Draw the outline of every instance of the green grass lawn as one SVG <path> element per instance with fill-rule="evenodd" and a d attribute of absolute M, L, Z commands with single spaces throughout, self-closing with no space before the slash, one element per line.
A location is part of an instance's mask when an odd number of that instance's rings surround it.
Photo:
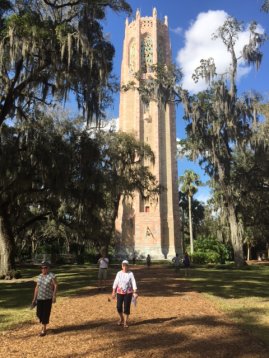
<path fill-rule="evenodd" d="M 15 281 L 0 281 L 0 331 L 13 327 L 13 326 L 33 319 L 35 315 L 35 310 L 31 311 L 29 308 L 32 300 L 35 284 L 34 280 L 40 272 L 39 267 L 35 266 L 30 267 L 21 267 L 19 269 L 22 274 L 22 278 Z M 84 289 L 88 286 L 95 284 L 97 275 L 97 266 L 81 265 L 66 265 L 51 269 L 51 271 L 57 275 L 57 279 L 59 283 L 58 299 L 61 299 L 61 297 L 73 295 Z"/>
<path fill-rule="evenodd" d="M 195 268 L 191 270 L 191 276 L 189 279 L 192 285 L 192 289 L 196 291 L 201 292 L 214 301 L 219 308 L 230 318 L 237 323 L 244 329 L 250 330 L 252 334 L 262 339 L 267 346 L 269 346 L 269 266 L 248 266 L 243 269 L 217 269 Z"/>

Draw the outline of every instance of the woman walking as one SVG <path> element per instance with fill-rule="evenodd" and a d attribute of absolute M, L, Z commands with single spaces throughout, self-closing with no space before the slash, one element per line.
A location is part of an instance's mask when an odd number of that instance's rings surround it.
<path fill-rule="evenodd" d="M 122 263 L 122 270 L 118 272 L 115 279 L 113 284 L 112 297 L 114 299 L 117 293 L 117 309 L 120 319 L 117 325 L 122 325 L 126 328 L 128 328 L 128 321 L 130 313 L 130 307 L 133 296 L 136 301 L 137 295 L 138 297 L 137 291 L 137 287 L 134 275 L 129 269 L 129 262 L 125 259 Z"/>
<path fill-rule="evenodd" d="M 34 296 L 33 298 L 32 305 L 37 305 L 37 309 L 36 313 L 39 320 L 42 325 L 42 329 L 40 335 L 42 337 L 46 335 L 46 327 L 49 322 L 52 304 L 56 302 L 57 281 L 55 275 L 49 271 L 49 262 L 42 262 L 41 267 L 41 273 L 38 277 L 34 292 Z"/>

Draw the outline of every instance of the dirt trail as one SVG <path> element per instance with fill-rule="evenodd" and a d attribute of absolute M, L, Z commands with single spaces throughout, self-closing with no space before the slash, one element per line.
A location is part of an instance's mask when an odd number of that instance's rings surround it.
<path fill-rule="evenodd" d="M 0 358 L 53 358 L 114 357 L 118 358 L 151 357 L 157 358 L 166 357 L 194 357 L 213 358 L 217 357 L 256 358 L 269 358 L 269 353 L 262 343 L 258 341 L 248 333 L 241 330 L 214 307 L 214 305 L 200 294 L 192 291 L 187 281 L 181 277 L 182 273 L 177 277 L 172 270 L 158 267 L 153 267 L 149 269 L 139 267 L 133 270 L 139 286 L 140 295 L 137 306 L 132 308 L 130 327 L 126 329 L 116 326 L 117 316 L 115 306 L 115 301 L 108 302 L 110 289 L 105 293 L 98 293 L 95 287 L 89 287 L 79 296 L 60 300 L 54 305 L 47 336 L 40 338 L 38 334 L 40 327 L 35 321 L 31 323 L 6 332 L 0 335 Z"/>

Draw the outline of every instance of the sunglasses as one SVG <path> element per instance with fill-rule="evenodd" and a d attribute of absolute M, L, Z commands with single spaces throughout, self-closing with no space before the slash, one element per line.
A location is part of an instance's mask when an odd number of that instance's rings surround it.
<path fill-rule="evenodd" d="M 49 267 L 45 266 L 43 267 L 40 268 L 42 269 L 47 269 Z"/>

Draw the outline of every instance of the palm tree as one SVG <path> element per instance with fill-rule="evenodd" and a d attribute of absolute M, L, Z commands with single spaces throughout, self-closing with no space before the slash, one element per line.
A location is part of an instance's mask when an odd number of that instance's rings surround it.
<path fill-rule="evenodd" d="M 197 192 L 197 188 L 200 184 L 201 186 L 201 181 L 199 179 L 199 175 L 194 172 L 191 170 L 185 170 L 184 175 L 179 177 L 179 182 L 182 186 L 181 187 L 181 191 L 186 194 L 187 194 L 188 198 L 189 223 L 190 239 L 190 251 L 192 255 L 194 251 L 193 244 L 193 237 L 192 216 L 192 199 L 193 195 Z"/>

